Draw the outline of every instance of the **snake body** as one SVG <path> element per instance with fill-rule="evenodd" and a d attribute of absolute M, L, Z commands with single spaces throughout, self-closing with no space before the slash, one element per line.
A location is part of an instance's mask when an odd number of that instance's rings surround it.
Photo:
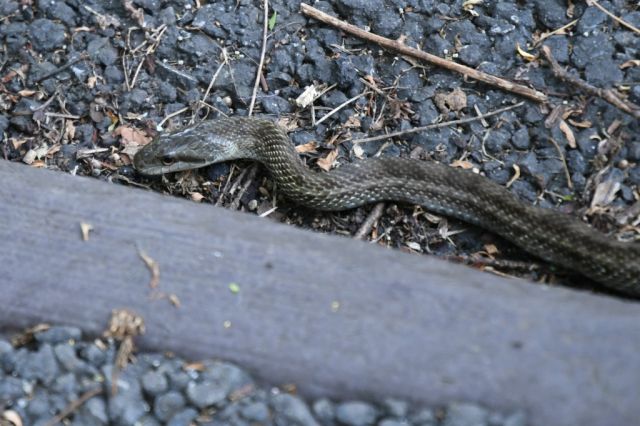
<path fill-rule="evenodd" d="M 523 203 L 502 186 L 469 171 L 450 167 L 439 163 L 399 158 L 384 158 L 363 160 L 323 173 L 312 172 L 303 164 L 287 134 L 275 124 L 265 119 L 236 117 L 203 122 L 176 132 L 162 135 L 139 151 L 134 158 L 134 167 L 143 174 L 154 175 L 201 167 L 211 164 L 236 159 L 250 159 L 263 163 L 270 172 L 280 192 L 297 203 L 315 209 L 327 211 L 338 211 L 380 201 L 393 201 L 417 204 L 435 213 L 456 218 L 494 232 L 538 258 L 579 273 L 613 290 L 633 296 L 640 296 L 640 244 L 620 242 L 597 231 L 573 216 Z"/>

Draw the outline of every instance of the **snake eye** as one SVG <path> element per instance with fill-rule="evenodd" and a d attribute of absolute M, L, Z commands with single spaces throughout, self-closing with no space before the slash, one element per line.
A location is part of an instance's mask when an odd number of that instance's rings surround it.
<path fill-rule="evenodd" d="M 169 166 L 175 163 L 175 159 L 169 156 L 163 156 L 162 158 L 161 156 L 161 161 L 164 166 Z"/>

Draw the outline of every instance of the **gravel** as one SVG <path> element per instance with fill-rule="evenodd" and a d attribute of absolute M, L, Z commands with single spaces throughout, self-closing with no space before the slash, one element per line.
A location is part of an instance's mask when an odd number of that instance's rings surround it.
<path fill-rule="evenodd" d="M 325 398 L 309 401 L 298 395 L 287 393 L 276 387 L 259 387 L 246 371 L 230 363 L 219 361 L 205 361 L 194 364 L 173 356 L 148 353 L 137 354 L 134 362 L 116 375 L 116 394 L 111 393 L 114 366 L 118 345 L 111 340 L 83 340 L 79 329 L 68 327 L 53 327 L 46 331 L 35 333 L 35 338 L 27 347 L 15 348 L 7 341 L 0 339 L 0 406 L 17 414 L 25 425 L 45 425 L 70 404 L 75 403 L 84 395 L 95 390 L 100 392 L 76 407 L 67 418 L 71 425 L 239 425 L 363 426 L 368 425 L 393 426 L 523 426 L 527 424 L 525 414 L 516 408 L 511 412 L 498 412 L 470 403 L 454 402 L 440 407 L 419 407 L 402 400 L 390 399 L 378 402 L 364 401 L 332 401 Z M 73 336 L 56 345 L 54 350 L 48 342 L 52 336 Z M 73 354 L 74 363 L 63 363 L 54 353 Z"/>

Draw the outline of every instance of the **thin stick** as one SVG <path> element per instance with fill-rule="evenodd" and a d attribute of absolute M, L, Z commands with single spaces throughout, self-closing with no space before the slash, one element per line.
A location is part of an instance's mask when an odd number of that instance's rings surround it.
<path fill-rule="evenodd" d="M 206 105 L 205 101 L 208 97 L 214 83 L 218 77 L 222 69 L 226 63 L 226 55 L 223 54 L 223 60 L 213 75 L 207 88 L 202 98 L 194 112 L 189 123 L 193 124 L 199 112 L 202 107 L 202 105 Z"/>
<path fill-rule="evenodd" d="M 440 123 L 419 127 L 372 137 L 353 140 L 352 143 L 363 143 L 381 140 L 418 132 L 455 125 L 477 121 L 523 106 L 525 102 L 523 101 L 516 104 L 493 111 L 482 115 Z"/>
<path fill-rule="evenodd" d="M 602 6 L 595 0 L 587 0 L 587 4 L 590 6 L 592 5 L 596 7 L 604 13 L 620 24 L 637 33 L 640 34 L 640 30 L 631 24 L 613 14 L 606 9 Z"/>
<path fill-rule="evenodd" d="M 302 3 L 301 8 L 302 13 L 327 24 L 331 25 L 355 36 L 378 44 L 383 47 L 400 52 L 400 53 L 418 58 L 433 64 L 459 73 L 463 75 L 496 87 L 512 92 L 539 102 L 547 102 L 547 97 L 544 93 L 474 69 L 405 45 L 397 41 L 386 38 L 363 30 L 353 25 L 344 22 L 306 4 Z"/>
<path fill-rule="evenodd" d="M 46 423 L 46 426 L 52 426 L 57 424 L 61 422 L 70 415 L 87 401 L 95 396 L 96 396 L 103 392 L 101 387 L 97 387 L 87 391 L 78 398 L 70 402 L 61 412 Z"/>
<path fill-rule="evenodd" d="M 573 184 L 571 178 L 570 172 L 567 164 L 566 159 L 561 148 L 558 143 L 554 138 L 549 138 L 552 143 L 555 147 L 559 155 L 562 162 L 566 180 L 567 180 L 567 184 L 569 189 L 573 190 Z"/>
<path fill-rule="evenodd" d="M 248 115 L 251 116 L 253 112 L 254 107 L 257 94 L 258 86 L 259 86 L 266 53 L 267 38 L 268 32 L 268 0 L 264 0 L 264 15 L 263 36 L 263 40 L 261 54 L 259 64 L 257 69 L 251 101 L 249 106 Z"/>
<path fill-rule="evenodd" d="M 596 87 L 579 78 L 571 75 L 563 68 L 560 65 L 553 56 L 548 46 L 542 46 L 542 51 L 551 66 L 553 74 L 557 77 L 577 87 L 590 95 L 600 97 L 612 105 L 640 120 L 640 106 L 626 100 L 616 91 L 612 89 L 604 89 Z"/>
<path fill-rule="evenodd" d="M 38 83 L 56 75 L 59 73 L 68 69 L 79 62 L 88 58 L 90 56 L 86 52 L 82 52 L 79 57 L 70 61 L 63 65 L 41 76 L 33 81 L 33 83 Z"/>
<path fill-rule="evenodd" d="M 380 218 L 384 212 L 385 202 L 381 202 L 376 204 L 358 230 L 354 235 L 354 239 L 362 240 L 371 232 L 374 225 Z"/>
<path fill-rule="evenodd" d="M 241 199 L 253 181 L 257 173 L 258 166 L 254 164 L 249 167 L 247 177 L 234 198 L 230 206 L 230 210 L 237 210 L 240 204 Z"/>
<path fill-rule="evenodd" d="M 158 123 L 157 127 L 162 127 L 166 121 L 173 117 L 183 113 L 184 111 L 185 113 L 188 109 L 188 107 L 185 107 L 181 109 L 165 116 L 160 123 Z"/>
<path fill-rule="evenodd" d="M 318 125 L 342 109 L 346 106 L 360 98 L 366 94 L 366 92 L 365 92 L 355 96 L 339 105 L 335 108 L 326 114 L 321 118 L 317 121 L 315 123 L 316 127 Z"/>

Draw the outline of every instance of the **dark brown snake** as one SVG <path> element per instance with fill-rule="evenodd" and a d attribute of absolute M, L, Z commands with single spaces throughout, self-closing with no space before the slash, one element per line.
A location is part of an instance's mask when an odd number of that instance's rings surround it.
<path fill-rule="evenodd" d="M 380 201 L 396 201 L 420 205 L 432 212 L 456 218 L 494 232 L 523 249 L 541 259 L 579 273 L 613 290 L 634 296 L 640 296 L 640 244 L 620 242 L 597 231 L 573 216 L 523 203 L 502 186 L 472 172 L 432 162 L 398 158 L 386 158 L 362 160 L 325 173 L 312 172 L 303 164 L 286 133 L 269 120 L 237 117 L 204 122 L 170 134 L 163 134 L 139 151 L 134 158 L 134 167 L 143 174 L 154 175 L 201 167 L 220 162 L 238 159 L 250 159 L 263 163 L 271 174 L 281 192 L 297 203 L 317 210 L 338 211 Z"/>

